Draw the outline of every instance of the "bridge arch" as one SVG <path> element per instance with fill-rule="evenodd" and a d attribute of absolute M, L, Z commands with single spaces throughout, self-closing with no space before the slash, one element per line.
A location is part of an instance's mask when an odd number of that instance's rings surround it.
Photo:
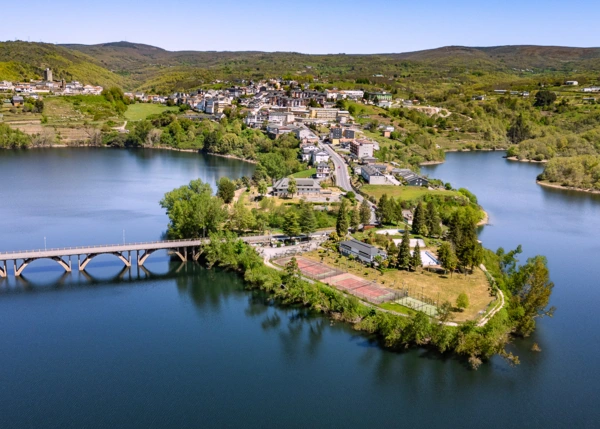
<path fill-rule="evenodd" d="M 120 259 L 124 263 L 125 267 L 131 267 L 131 259 L 124 256 L 123 252 L 108 252 L 106 253 L 91 253 L 85 256 L 84 260 L 79 262 L 79 271 L 84 271 L 86 267 L 91 261 L 91 260 L 97 256 L 106 254 L 107 255 L 113 255 Z"/>
<path fill-rule="evenodd" d="M 24 259 L 22 263 L 19 265 L 17 260 L 14 261 L 14 270 L 15 276 L 20 276 L 25 268 L 34 261 L 42 259 L 50 259 L 57 262 L 67 273 L 71 272 L 71 264 L 70 260 L 68 261 L 63 260 L 61 257 L 56 256 L 54 257 L 40 257 Z"/>

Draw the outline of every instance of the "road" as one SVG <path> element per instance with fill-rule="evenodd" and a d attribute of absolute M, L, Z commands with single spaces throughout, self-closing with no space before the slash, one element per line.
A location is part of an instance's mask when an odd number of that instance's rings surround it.
<path fill-rule="evenodd" d="M 350 177 L 348 171 L 348 166 L 340 155 L 336 152 L 333 149 L 329 144 L 325 144 L 321 141 L 321 145 L 330 156 L 334 164 L 336 183 L 339 187 L 347 192 L 351 191 L 356 193 L 356 198 L 361 204 L 363 200 L 363 196 L 355 192 L 351 184 Z M 367 200 L 371 208 L 371 216 L 370 223 L 374 225 L 377 221 L 375 213 L 375 205 Z"/>

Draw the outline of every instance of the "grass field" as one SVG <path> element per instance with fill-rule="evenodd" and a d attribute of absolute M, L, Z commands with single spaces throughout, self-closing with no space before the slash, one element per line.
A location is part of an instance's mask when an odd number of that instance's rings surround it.
<path fill-rule="evenodd" d="M 422 187 L 396 186 L 380 185 L 364 185 L 361 189 L 363 192 L 378 199 L 384 194 L 386 194 L 390 197 L 399 198 L 403 201 L 409 201 L 417 199 L 425 195 L 459 196 L 460 194 L 454 191 L 440 190 L 432 190 Z"/>
<path fill-rule="evenodd" d="M 316 175 L 316 168 L 311 168 L 313 169 L 310 169 L 298 172 L 293 174 L 292 176 L 296 178 L 311 178 L 315 173 Z"/>
<path fill-rule="evenodd" d="M 176 107 L 167 107 L 160 104 L 142 103 L 138 103 L 130 105 L 125 113 L 125 118 L 129 121 L 137 121 L 145 119 L 150 115 L 155 114 L 159 114 L 165 111 L 176 111 L 179 109 Z"/>
<path fill-rule="evenodd" d="M 414 272 L 392 269 L 382 272 L 366 266 L 357 261 L 352 261 L 331 251 L 322 253 L 313 251 L 302 255 L 303 257 L 320 262 L 323 256 L 323 263 L 332 267 L 339 268 L 356 275 L 376 282 L 392 289 L 408 288 L 410 295 L 418 298 L 422 295 L 430 299 L 441 302 L 448 301 L 454 305 L 459 294 L 464 292 L 468 295 L 470 306 L 463 312 L 453 313 L 454 321 L 461 322 L 477 319 L 479 311 L 485 311 L 489 304 L 493 299 L 489 291 L 489 284 L 485 275 L 479 268 L 471 275 L 455 274 L 451 277 L 426 271 Z M 399 312 L 406 312 L 404 306 L 399 306 Z M 382 308 L 393 310 L 393 307 L 386 306 Z"/>

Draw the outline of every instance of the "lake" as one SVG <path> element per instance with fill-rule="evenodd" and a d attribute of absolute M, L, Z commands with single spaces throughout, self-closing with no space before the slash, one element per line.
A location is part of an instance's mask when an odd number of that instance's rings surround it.
<path fill-rule="evenodd" d="M 96 257 L 84 273 L 65 274 L 51 261 L 34 261 L 20 278 L 0 279 L 0 428 L 199 427 L 358 427 L 362 426 L 503 427 L 596 427 L 600 414 L 595 400 L 600 396 L 600 366 L 594 361 L 600 347 L 596 309 L 600 299 L 595 263 L 600 253 L 599 232 L 600 200 L 599 196 L 541 188 L 534 181 L 542 166 L 505 161 L 500 152 L 448 154 L 446 164 L 424 168 L 425 173 L 474 192 L 490 216 L 490 224 L 479 233 L 485 247 L 511 249 L 522 243 L 525 257 L 540 253 L 547 256 L 555 287 L 551 303 L 558 308 L 554 318 L 542 320 L 534 336 L 511 345 L 522 361 L 515 369 L 498 357 L 472 372 L 463 362 L 416 349 L 401 354 L 383 350 L 367 337 L 302 309 L 277 307 L 260 293 L 244 291 L 243 282 L 233 274 L 170 261 L 164 252 L 151 255 L 144 269 L 123 270 L 120 262 L 112 256 Z M 0 151 L 1 205 L 0 251 L 33 248 L 52 247 L 123 242 L 160 239 L 168 221 L 158 203 L 164 193 L 199 177 L 213 185 L 220 176 L 234 178 L 252 174 L 253 165 L 230 159 L 167 151 L 88 149 Z M 543 350 L 540 354 L 528 351 L 535 340 Z"/>

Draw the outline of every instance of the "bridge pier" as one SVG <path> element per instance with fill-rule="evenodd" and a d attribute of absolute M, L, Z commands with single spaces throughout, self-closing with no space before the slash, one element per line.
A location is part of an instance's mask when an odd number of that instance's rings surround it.
<path fill-rule="evenodd" d="M 5 261 L 3 261 L 3 269 L 0 265 L 0 278 L 6 278 L 7 276 L 7 262 Z"/>

